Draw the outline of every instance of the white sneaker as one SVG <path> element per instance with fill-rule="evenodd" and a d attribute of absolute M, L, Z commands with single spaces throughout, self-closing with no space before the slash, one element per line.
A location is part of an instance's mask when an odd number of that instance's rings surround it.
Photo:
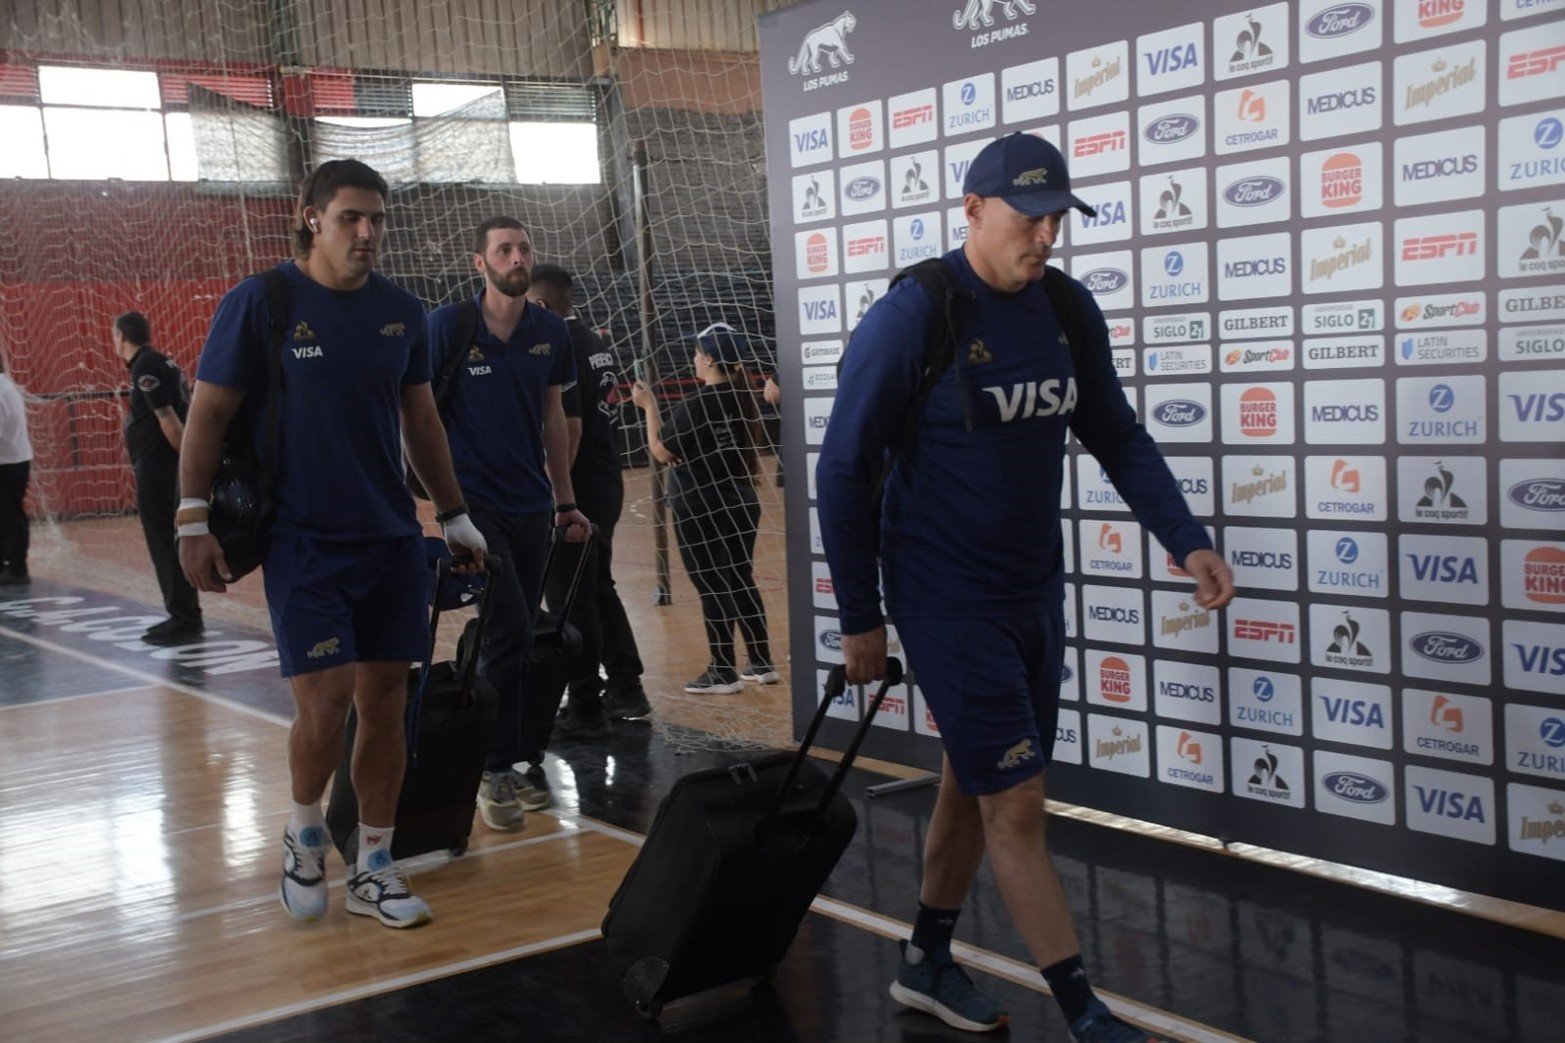
<path fill-rule="evenodd" d="M 283 871 L 280 888 L 280 898 L 285 911 L 295 919 L 307 922 L 319 921 L 325 914 L 327 906 L 327 885 L 324 873 L 326 856 L 329 844 L 325 829 L 320 826 L 307 827 L 297 835 L 291 826 L 285 827 Z"/>
<path fill-rule="evenodd" d="M 779 673 L 770 665 L 763 663 L 747 663 L 740 673 L 741 680 L 767 685 L 777 683 L 780 679 Z"/>
<path fill-rule="evenodd" d="M 412 895 L 405 876 L 401 869 L 389 862 L 379 869 L 356 872 L 348 881 L 347 908 L 350 913 L 376 917 L 384 925 L 394 928 L 412 928 L 428 922 L 433 918 L 428 904 Z"/>
<path fill-rule="evenodd" d="M 514 770 L 493 772 L 484 771 L 477 799 L 478 807 L 484 822 L 492 829 L 504 832 L 514 832 L 522 829 L 525 821 L 524 809 L 518 798 L 518 788 L 521 778 Z"/>

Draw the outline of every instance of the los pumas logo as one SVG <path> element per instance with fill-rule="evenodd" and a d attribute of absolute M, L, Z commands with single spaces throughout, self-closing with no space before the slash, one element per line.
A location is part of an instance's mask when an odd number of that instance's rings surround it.
<path fill-rule="evenodd" d="M 839 69 L 854 62 L 855 58 L 848 46 L 847 38 L 856 27 L 856 18 L 850 10 L 844 10 L 841 14 L 806 34 L 796 56 L 788 61 L 788 70 L 792 74 L 819 78 L 807 80 L 804 85 L 806 90 L 848 81 L 848 71 L 820 77 L 822 59 L 826 61 L 831 69 Z"/>
<path fill-rule="evenodd" d="M 969 0 L 966 4 L 954 12 L 952 20 L 953 28 L 957 30 L 972 30 L 991 27 L 996 23 L 992 12 L 996 6 L 1001 6 L 1007 20 L 1014 21 L 1023 14 L 1030 15 L 1037 12 L 1033 0 Z"/>
<path fill-rule="evenodd" d="M 405 336 L 405 324 L 400 322 L 395 323 L 386 323 L 379 331 L 380 335 L 384 337 L 400 337 Z"/>

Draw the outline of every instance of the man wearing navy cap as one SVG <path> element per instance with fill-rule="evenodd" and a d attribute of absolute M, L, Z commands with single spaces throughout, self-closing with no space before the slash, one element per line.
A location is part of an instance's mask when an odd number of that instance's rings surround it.
<path fill-rule="evenodd" d="M 1042 138 L 1016 133 L 991 143 L 973 160 L 963 186 L 968 240 L 941 260 L 958 293 L 953 309 L 954 359 L 920 400 L 925 335 L 936 303 L 915 279 L 902 280 L 872 307 L 853 335 L 817 468 L 822 535 L 839 605 L 848 680 L 865 684 L 882 676 L 887 649 L 879 576 L 885 575 L 885 601 L 940 730 L 945 751 L 942 782 L 926 845 L 918 915 L 892 995 L 967 1031 L 988 1031 L 1006 1023 L 1006 1013 L 976 989 L 949 953 L 954 924 L 986 850 L 1005 901 L 1077 1040 L 1087 1043 L 1145 1043 L 1149 1034 L 1113 1016 L 1087 983 L 1071 912 L 1046 846 L 1044 775 L 1054 744 L 1064 647 L 1063 560 L 1059 507 L 1067 427 L 1094 454 L 1137 516 L 1197 581 L 1196 602 L 1217 609 L 1233 597 L 1231 574 L 1192 515 L 1157 448 L 1130 408 L 1113 369 L 1104 319 L 1085 286 L 1046 266 L 1067 209 L 1094 212 L 1071 193 L 1064 157 Z M 872 487 L 889 450 L 893 459 L 878 517 Z M 1071 302 L 1064 322 L 1052 300 Z M 1064 329 L 1078 330 L 1074 355 Z M 903 424 L 917 406 L 916 427 Z"/>

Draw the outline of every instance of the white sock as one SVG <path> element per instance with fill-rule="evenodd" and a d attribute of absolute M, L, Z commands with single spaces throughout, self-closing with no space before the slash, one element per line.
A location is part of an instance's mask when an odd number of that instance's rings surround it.
<path fill-rule="evenodd" d="M 391 851 L 394 827 L 374 827 L 360 821 L 359 827 L 358 872 L 368 872 L 383 869 L 391 865 L 393 861 Z"/>
<path fill-rule="evenodd" d="M 318 801 L 308 804 L 293 803 L 289 826 L 290 830 L 297 836 L 302 836 L 306 829 L 312 827 L 320 827 L 324 833 L 325 822 Z"/>

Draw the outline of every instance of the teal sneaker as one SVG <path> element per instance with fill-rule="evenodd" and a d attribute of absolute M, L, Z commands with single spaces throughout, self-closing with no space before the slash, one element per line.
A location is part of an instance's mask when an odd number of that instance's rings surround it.
<path fill-rule="evenodd" d="M 921 951 L 902 940 L 900 944 L 903 956 L 897 979 L 890 987 L 891 997 L 905 1006 L 931 1014 L 953 1028 L 973 1032 L 985 1032 L 997 1029 L 1008 1023 L 1008 1014 L 994 1001 L 979 991 L 964 970 L 949 957 L 942 961 L 927 959 Z"/>
<path fill-rule="evenodd" d="M 1161 1039 L 1114 1016 L 1100 999 L 1094 998 L 1085 1013 L 1069 1025 L 1072 1038 L 1079 1043 L 1165 1043 Z"/>

